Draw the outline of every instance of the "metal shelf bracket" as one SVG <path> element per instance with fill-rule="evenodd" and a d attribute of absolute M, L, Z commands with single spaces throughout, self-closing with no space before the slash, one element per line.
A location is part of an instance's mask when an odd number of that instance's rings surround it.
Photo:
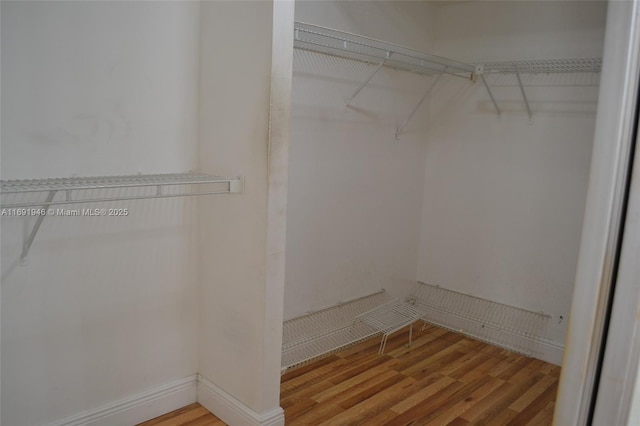
<path fill-rule="evenodd" d="M 25 241 L 23 245 L 23 249 L 20 258 L 20 263 L 25 266 L 26 262 L 26 259 L 30 248 L 41 226 L 43 221 L 46 216 L 45 214 L 38 215 L 35 223 L 29 235 Z M 49 193 L 45 202 L 42 207 L 43 211 L 48 211 L 50 204 L 54 197 L 57 191 L 52 189 Z M 67 198 L 69 195 L 67 191 Z"/>
<path fill-rule="evenodd" d="M 230 181 L 229 184 L 229 193 L 242 193 L 244 190 L 244 179 L 241 177 L 236 177 L 236 178 Z"/>
<path fill-rule="evenodd" d="M 501 113 L 501 111 L 496 101 L 491 89 L 486 80 L 484 74 L 484 65 L 481 64 L 476 66 L 476 72 L 473 74 L 476 76 L 480 76 L 484 86 L 485 87 L 496 110 L 497 116 L 500 117 Z"/>
<path fill-rule="evenodd" d="M 371 75 L 362 83 L 345 103 L 345 107 L 348 107 L 353 100 L 359 93 L 372 79 L 391 57 L 391 52 L 387 51 L 386 54 L 386 58 L 381 61 Z"/>
<path fill-rule="evenodd" d="M 515 73 L 524 102 L 528 113 L 529 119 L 529 123 L 532 124 L 533 122 L 533 117 L 526 93 L 523 85 L 517 65 L 515 65 Z"/>
<path fill-rule="evenodd" d="M 407 118 L 402 125 L 397 128 L 395 136 L 395 139 L 398 140 L 404 129 L 414 115 L 420 107 L 426 98 L 430 95 L 442 76 L 444 74 L 438 74 L 418 103 Z"/>

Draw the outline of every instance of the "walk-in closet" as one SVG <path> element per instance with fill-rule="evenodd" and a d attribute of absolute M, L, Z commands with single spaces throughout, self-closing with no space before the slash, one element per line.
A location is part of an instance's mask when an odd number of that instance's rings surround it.
<path fill-rule="evenodd" d="M 451 421 L 528 423 L 538 413 L 517 417 L 528 405 L 515 402 L 525 390 L 511 389 L 513 411 L 488 404 L 466 417 L 446 417 L 447 404 L 420 410 L 447 392 L 446 388 L 408 405 L 406 398 L 432 385 L 427 376 L 412 376 L 417 363 L 436 377 L 450 364 L 454 383 L 470 369 L 495 378 L 496 388 L 509 381 L 501 369 L 507 362 L 478 348 L 476 357 L 461 343 L 443 344 L 441 352 L 431 350 L 453 335 L 462 335 L 557 366 L 561 364 L 570 309 L 587 191 L 600 78 L 606 9 L 605 3 L 533 2 L 468 2 L 416 3 L 299 2 L 294 31 L 293 84 L 282 370 L 286 372 L 281 400 L 292 424 L 390 421 L 445 424 Z M 333 409 L 323 405 L 327 391 L 309 392 L 319 379 L 291 371 L 372 338 L 379 335 L 378 355 L 388 354 L 393 375 L 372 379 L 362 371 L 347 379 L 355 389 L 332 395 Z M 389 338 L 409 344 L 423 323 L 453 332 L 414 348 L 421 356 L 387 348 Z M 368 397 L 350 404 L 348 399 L 377 386 L 388 393 L 369 417 L 361 416 Z M 538 411 L 551 411 L 557 380 L 545 375 L 544 381 L 526 384 L 540 391 L 527 402 L 547 393 Z M 339 387 L 348 355 L 318 367 Z M 450 393 L 448 406 L 470 396 Z M 410 389 L 393 396 L 402 378 Z M 471 391 L 475 384 L 462 381 Z"/>
<path fill-rule="evenodd" d="M 637 248 L 637 175 L 633 168 L 640 50 L 638 1 L 303 1 L 45 2 L 1 2 L 1 143 L 0 424 L 10 426 L 321 425 L 632 424 L 640 338 L 634 334 L 640 289 L 633 280 Z"/>
<path fill-rule="evenodd" d="M 560 365 L 569 312 L 587 188 L 598 93 L 606 8 L 603 3 L 442 3 L 381 4 L 301 2 L 296 11 L 292 121 L 285 300 L 285 315 L 288 319 L 384 291 L 378 299 L 415 298 L 414 308 L 445 326 L 487 339 Z M 394 329 L 395 319 L 361 318 Z M 319 316 L 318 333 L 323 334 L 328 322 Z M 412 319 L 417 313 L 400 311 L 398 318 Z M 363 325 L 363 334 L 374 331 Z"/>

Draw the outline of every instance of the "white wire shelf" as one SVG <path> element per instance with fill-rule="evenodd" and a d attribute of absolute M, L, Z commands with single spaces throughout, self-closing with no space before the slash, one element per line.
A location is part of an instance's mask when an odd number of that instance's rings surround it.
<path fill-rule="evenodd" d="M 505 62 L 491 62 L 477 65 L 476 75 L 480 77 L 489 95 L 498 116 L 501 114 L 501 110 L 484 76 L 486 74 L 515 74 L 518 84 L 529 118 L 530 123 L 533 123 L 533 113 L 524 85 L 522 81 L 521 74 L 541 74 L 564 73 L 600 73 L 602 62 L 601 58 L 583 58 L 581 59 L 560 59 L 538 60 L 507 61 Z"/>
<path fill-rule="evenodd" d="M 3 209 L 2 216 L 35 216 L 36 220 L 28 236 L 24 242 L 20 262 L 25 262 L 29 250 L 46 215 L 56 215 L 49 206 L 85 203 L 179 197 L 235 193 L 240 193 L 243 189 L 243 179 L 239 177 L 235 178 L 228 178 L 204 174 L 189 173 L 165 174 L 86 177 L 55 178 L 20 180 L 0 180 L 0 205 Z M 34 212 L 21 210 L 34 207 Z"/>
<path fill-rule="evenodd" d="M 357 322 L 341 328 L 334 330 L 330 333 L 314 337 L 287 348 L 283 348 L 282 355 L 282 369 L 283 371 L 293 367 L 300 366 L 323 357 L 339 351 L 363 341 L 378 334 L 377 330 L 368 324 L 361 322 Z"/>
<path fill-rule="evenodd" d="M 427 74 L 465 74 L 468 78 L 475 70 L 475 66 L 386 42 L 346 32 L 301 22 L 296 22 L 294 26 L 294 48 L 370 63 L 383 63 L 387 66 L 404 70 Z"/>
<path fill-rule="evenodd" d="M 316 312 L 304 315 L 284 322 L 283 331 L 282 370 L 294 368 L 349 347 L 370 338 L 383 334 L 378 353 L 383 354 L 388 336 L 409 325 L 409 345 L 411 345 L 413 324 L 419 320 L 467 335 L 478 340 L 528 356 L 540 355 L 540 346 L 545 340 L 545 332 L 550 317 L 542 313 L 534 312 L 418 282 L 415 292 L 408 301 L 392 298 L 384 291 Z"/>
<path fill-rule="evenodd" d="M 113 176 L 56 178 L 19 180 L 0 180 L 0 206 L 6 208 L 35 207 L 46 205 L 53 205 L 143 199 L 234 193 L 241 192 L 243 187 L 242 178 L 229 178 L 197 173 L 182 173 L 176 174 L 133 175 Z"/>
<path fill-rule="evenodd" d="M 424 313 L 409 303 L 398 299 L 393 299 L 369 311 L 358 316 L 356 319 L 362 321 L 371 326 L 378 332 L 384 334 L 378 351 L 381 355 L 384 351 L 388 337 L 395 332 L 407 326 L 410 326 L 409 343 L 410 347 L 412 339 L 412 324 L 422 317 Z"/>
<path fill-rule="evenodd" d="M 283 333 L 282 368 L 284 370 L 301 365 L 327 355 L 344 349 L 372 337 L 383 335 L 378 353 L 383 354 L 389 335 L 405 327 L 410 326 L 425 314 L 407 302 L 392 298 L 384 290 L 377 293 L 316 312 L 301 316 L 284 322 Z M 410 328 L 409 344 L 411 344 L 412 328 Z"/>
<path fill-rule="evenodd" d="M 485 74 L 497 73 L 516 74 L 514 73 L 527 74 L 573 73 L 599 73 L 601 70 L 602 62 L 602 58 L 584 58 L 582 59 L 560 59 L 538 60 L 507 61 L 501 62 L 490 62 L 482 64 Z"/>
<path fill-rule="evenodd" d="M 283 325 L 282 370 L 296 367 L 343 349 L 379 334 L 378 330 L 365 322 L 356 320 L 358 316 L 391 300 L 387 292 L 383 291 L 318 311 L 285 321 Z"/>
<path fill-rule="evenodd" d="M 533 123 L 533 112 L 520 76 L 524 74 L 579 73 L 598 73 L 601 69 L 602 60 L 598 58 L 564 59 L 531 60 L 496 62 L 490 62 L 478 64 L 469 64 L 419 51 L 405 47 L 359 35 L 297 21 L 294 25 L 294 48 L 378 65 L 375 69 L 353 93 L 346 102 L 347 107 L 382 67 L 390 67 L 436 77 L 403 124 L 396 128 L 396 141 L 400 136 L 409 122 L 424 101 L 432 92 L 439 79 L 444 73 L 474 81 L 481 80 L 499 117 L 502 112 L 486 79 L 484 74 L 516 74 L 517 80 L 530 122 Z"/>
<path fill-rule="evenodd" d="M 311 336 L 322 335 L 344 327 L 350 325 L 357 316 L 374 308 L 392 299 L 385 291 L 379 292 L 307 314 L 285 321 L 283 327 L 283 347 L 290 347 L 298 344 Z"/>
<path fill-rule="evenodd" d="M 456 332 L 462 333 L 479 340 L 528 356 L 538 356 L 540 344 L 545 340 L 544 336 L 550 316 L 545 314 L 530 311 L 423 283 L 419 283 L 412 299 L 416 308 L 423 312 L 422 320 Z"/>

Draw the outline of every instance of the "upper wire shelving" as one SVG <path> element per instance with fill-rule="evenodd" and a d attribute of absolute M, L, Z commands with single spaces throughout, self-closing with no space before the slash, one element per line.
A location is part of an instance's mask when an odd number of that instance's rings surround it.
<path fill-rule="evenodd" d="M 511 74 L 515 75 L 526 107 L 530 122 L 533 120 L 533 115 L 521 76 L 521 74 L 543 74 L 566 73 L 599 73 L 601 70 L 602 62 L 601 58 L 584 58 L 580 59 L 556 59 L 489 62 L 477 65 L 477 74 L 481 75 L 483 83 L 489 93 L 492 102 L 499 117 L 501 111 L 484 76 L 486 74 Z"/>
<path fill-rule="evenodd" d="M 0 180 L 0 207 L 2 207 L 2 216 L 35 216 L 36 221 L 29 235 L 24 242 L 20 260 L 24 261 L 39 229 L 46 215 L 57 215 L 57 210 L 51 209 L 51 205 L 61 205 L 102 202 L 220 194 L 239 193 L 243 191 L 243 181 L 241 177 L 230 178 L 198 173 L 179 173 L 175 174 L 126 175 L 116 176 L 53 178 L 16 180 Z"/>
<path fill-rule="evenodd" d="M 132 175 L 89 177 L 52 178 L 17 180 L 0 180 L 0 207 L 7 208 L 38 207 L 44 204 L 51 205 L 112 201 L 205 195 L 242 192 L 242 178 L 228 178 L 205 174 L 187 173 L 173 174 Z M 41 199 L 45 193 L 48 199 Z"/>
<path fill-rule="evenodd" d="M 466 74 L 467 79 L 475 70 L 475 66 L 390 43 L 359 35 L 301 22 L 296 22 L 294 26 L 294 48 L 312 51 L 364 62 L 382 64 L 391 67 L 426 74 Z"/>
<path fill-rule="evenodd" d="M 507 73 L 540 74 L 563 73 L 580 73 L 587 72 L 597 73 L 601 71 L 602 62 L 601 58 L 584 58 L 582 59 L 558 59 L 536 60 L 507 61 L 499 62 L 488 62 L 482 64 L 483 68 L 485 74 L 496 73 Z"/>
<path fill-rule="evenodd" d="M 601 58 L 524 60 L 516 61 L 491 62 L 472 64 L 422 52 L 409 48 L 359 35 L 297 21 L 294 25 L 294 48 L 377 65 L 373 72 L 367 77 L 346 101 L 347 107 L 383 66 L 436 77 L 407 118 L 396 130 L 396 140 L 424 101 L 433 91 L 443 74 L 460 77 L 474 81 L 480 80 L 486 89 L 499 117 L 501 110 L 485 77 L 486 74 L 515 74 L 530 120 L 534 117 L 520 74 L 583 73 L 600 73 L 602 62 Z"/>

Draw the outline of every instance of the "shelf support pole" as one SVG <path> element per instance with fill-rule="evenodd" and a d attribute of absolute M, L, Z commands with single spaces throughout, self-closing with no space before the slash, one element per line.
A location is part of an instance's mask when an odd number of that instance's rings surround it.
<path fill-rule="evenodd" d="M 371 75 L 362 83 L 345 103 L 345 107 L 348 107 L 350 104 L 360 92 L 372 79 L 377 73 L 385 64 L 389 59 L 391 55 L 391 51 L 386 53 L 386 58 L 381 61 Z"/>
<path fill-rule="evenodd" d="M 497 116 L 500 117 L 501 113 L 501 111 L 487 82 L 483 74 L 480 75 L 480 76 L 483 83 L 495 108 L 497 113 Z"/>
<path fill-rule="evenodd" d="M 484 77 L 484 65 L 480 65 L 476 66 L 476 70 L 475 75 L 479 75 L 481 80 L 482 80 L 482 83 L 489 94 L 490 99 L 491 97 L 491 102 L 493 103 L 493 107 L 496 109 L 496 113 L 498 113 L 499 118 L 501 113 L 502 115 L 502 111 L 500 111 L 500 107 L 498 107 L 498 103 L 496 102 L 496 98 L 493 97 L 493 93 L 491 90 L 491 88 Z"/>
<path fill-rule="evenodd" d="M 516 76 L 520 89 L 521 93 L 523 97 L 524 101 L 528 113 L 530 124 L 533 120 L 533 117 L 531 109 L 524 88 L 520 75 L 517 65 L 515 67 L 515 72 Z"/>
<path fill-rule="evenodd" d="M 406 126 L 425 100 L 432 92 L 439 80 L 443 74 L 439 74 L 429 87 L 418 103 L 412 111 L 408 117 L 403 123 L 402 125 L 397 128 L 396 133 L 396 140 L 399 140 L 399 136 L 403 131 Z"/>
<path fill-rule="evenodd" d="M 24 244 L 22 252 L 20 259 L 22 263 L 24 263 L 28 254 L 28 252 L 44 219 L 47 214 L 42 214 L 37 216 L 36 222 Z M 50 204 L 54 197 L 57 191 L 52 189 L 49 193 L 43 207 L 46 213 L 50 206 Z"/>

